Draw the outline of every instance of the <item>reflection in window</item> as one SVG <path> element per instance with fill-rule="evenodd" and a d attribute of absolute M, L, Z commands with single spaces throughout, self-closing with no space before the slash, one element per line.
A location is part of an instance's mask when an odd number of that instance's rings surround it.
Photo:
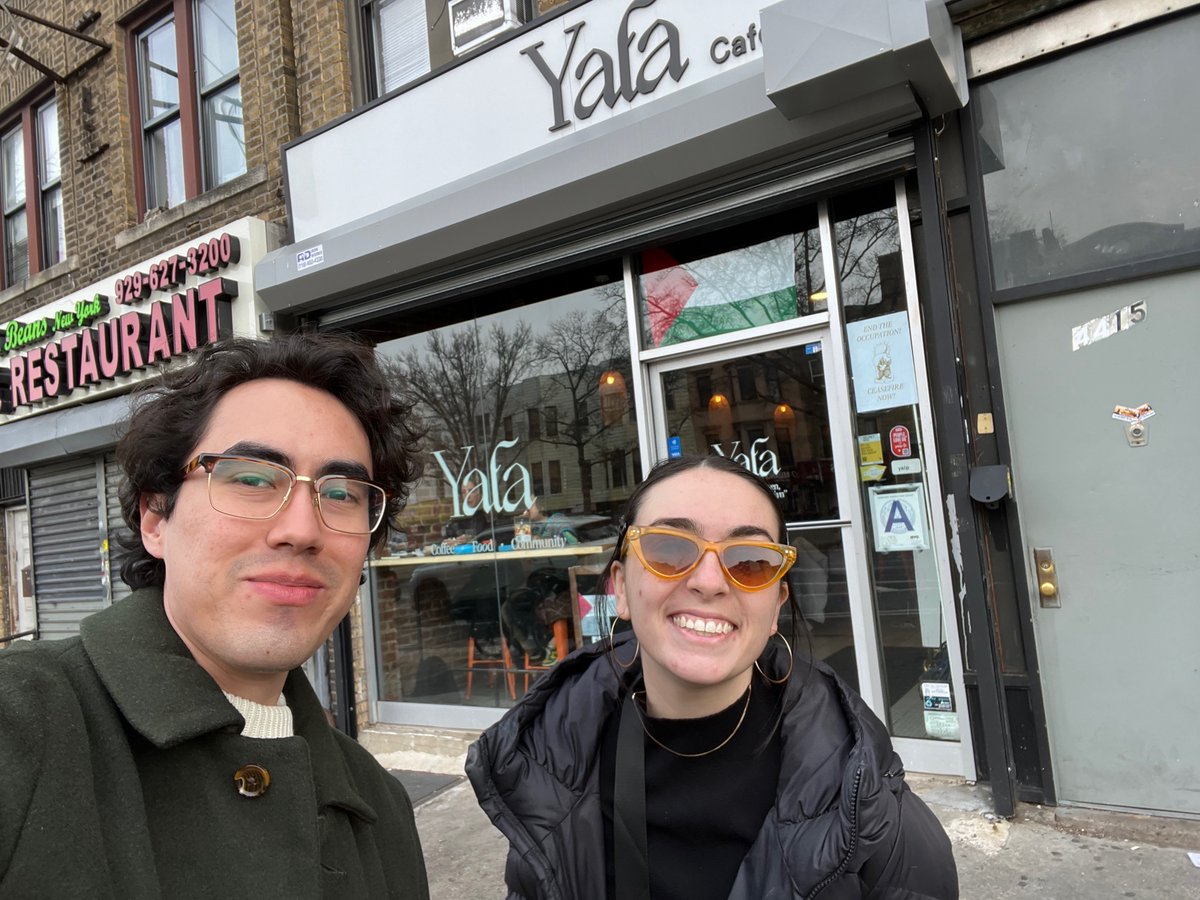
<path fill-rule="evenodd" d="M 624 449 L 637 444 L 637 421 L 631 397 L 613 392 L 631 378 L 623 283 L 615 274 L 609 284 L 379 343 L 376 348 L 396 381 L 405 386 L 425 435 L 421 477 L 395 527 L 404 534 L 372 567 L 381 699 L 491 706 L 512 704 L 546 661 L 577 644 L 582 626 L 572 608 L 571 577 L 609 554 L 617 533 L 615 521 L 633 488 Z"/>
<path fill-rule="evenodd" d="M 50 266 L 65 259 L 66 249 L 59 144 L 57 102 L 52 100 L 36 111 L 37 125 L 38 174 L 41 197 L 42 262 L 44 266 Z"/>
<path fill-rule="evenodd" d="M 680 398 L 666 416 L 667 436 L 678 439 L 683 455 L 720 455 L 735 460 L 770 483 L 788 521 L 812 521 L 837 518 L 837 499 L 827 401 L 824 388 L 812 379 L 810 362 L 824 358 L 820 341 L 794 347 L 746 356 L 735 362 L 702 363 L 662 374 L 663 395 Z M 732 390 L 740 379 L 765 386 L 767 370 L 773 371 L 774 393 L 769 397 L 756 394 L 748 398 Z"/>
<path fill-rule="evenodd" d="M 906 309 L 906 301 L 898 224 L 892 185 L 885 185 L 834 201 L 833 208 L 837 221 L 835 232 L 837 263 L 840 280 L 840 290 L 845 319 L 851 321 Z"/>
<path fill-rule="evenodd" d="M 788 577 L 789 584 L 795 589 L 795 600 L 801 611 L 809 645 L 800 647 L 799 653 L 826 662 L 856 690 L 859 682 L 841 528 L 807 528 L 802 530 L 789 529 L 788 540 L 797 550 L 797 560 Z M 779 627 L 784 634 L 791 634 L 793 614 L 790 603 L 782 606 Z"/>
<path fill-rule="evenodd" d="M 1200 250 L 1200 182 L 1197 178 L 1197 144 L 1200 139 L 1200 94 L 1188 87 L 1200 83 L 1200 16 L 1191 16 L 1113 40 L 1002 78 L 974 90 L 972 104 L 982 167 L 995 288 L 1004 289 Z M 1171 102 L 1147 102 L 1172 87 Z"/>
<path fill-rule="evenodd" d="M 738 229 L 653 248 L 641 252 L 639 284 L 643 345 L 654 348 L 779 322 L 824 310 L 827 303 L 815 209 L 805 209 L 752 226 L 754 234 Z"/>
<path fill-rule="evenodd" d="M 626 454 L 621 450 L 613 450 L 610 459 L 610 486 L 614 488 L 622 488 L 626 486 Z"/>
<path fill-rule="evenodd" d="M 3 186 L 0 195 L 2 199 L 4 219 L 4 239 L 5 285 L 12 285 L 24 279 L 28 273 L 28 238 L 25 202 L 26 194 L 25 157 L 22 130 L 18 127 L 3 136 L 0 160 L 0 180 Z"/>

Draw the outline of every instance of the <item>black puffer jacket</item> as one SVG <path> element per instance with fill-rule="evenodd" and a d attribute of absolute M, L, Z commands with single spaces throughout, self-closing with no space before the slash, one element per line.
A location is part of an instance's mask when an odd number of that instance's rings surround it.
<path fill-rule="evenodd" d="M 742 864 L 730 895 L 731 900 L 777 900 L 818 897 L 822 900 L 953 900 L 958 897 L 957 876 L 948 839 L 934 815 L 905 785 L 902 763 L 893 750 L 886 729 L 862 701 L 826 666 L 798 660 L 784 701 L 791 705 L 782 724 L 782 769 L 776 801 Z M 619 684 L 612 667 L 596 646 L 574 653 L 547 674 L 500 722 L 488 729 L 470 749 L 466 769 L 482 808 L 510 842 L 505 878 L 512 898 L 535 900 L 603 900 L 605 892 L 605 844 L 599 780 L 601 737 L 608 717 L 619 712 Z M 768 669 L 776 678 L 786 669 L 786 656 L 781 652 L 771 656 Z"/>

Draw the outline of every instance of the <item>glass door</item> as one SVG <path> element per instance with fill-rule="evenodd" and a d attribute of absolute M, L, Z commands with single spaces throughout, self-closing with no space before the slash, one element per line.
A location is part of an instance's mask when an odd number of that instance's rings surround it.
<path fill-rule="evenodd" d="M 655 456 L 718 455 L 732 459 L 767 480 L 783 509 L 790 542 L 799 552 L 792 578 L 805 624 L 795 630 L 802 636 L 798 652 L 825 661 L 859 692 L 871 695 L 869 667 L 860 672 L 857 647 L 870 643 L 856 638 L 869 624 L 865 604 L 851 602 L 865 595 L 855 584 L 859 567 L 846 565 L 856 552 L 851 514 L 853 478 L 842 474 L 853 461 L 848 434 L 841 433 L 830 412 L 843 407 L 842 379 L 829 371 L 837 368 L 827 329 L 822 327 L 731 348 L 727 347 L 660 362 L 651 367 L 650 387 L 656 439 Z M 785 607 L 780 629 L 791 634 L 790 609 Z"/>

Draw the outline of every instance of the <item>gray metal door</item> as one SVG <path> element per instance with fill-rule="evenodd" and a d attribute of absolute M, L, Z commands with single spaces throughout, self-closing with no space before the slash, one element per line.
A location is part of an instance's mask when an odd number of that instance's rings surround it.
<path fill-rule="evenodd" d="M 29 470 L 30 502 L 34 582 L 40 638 L 45 640 L 69 637 L 78 634 L 80 620 L 107 604 L 107 571 L 102 555 L 103 528 L 100 518 L 100 489 L 103 477 L 95 457 L 85 457 Z"/>
<path fill-rule="evenodd" d="M 1195 473 L 1200 444 L 1200 406 L 1196 385 L 1197 338 L 1200 333 L 1200 273 L 1185 273 L 1000 307 L 997 317 L 1006 404 L 1013 445 L 1015 490 L 1019 504 L 1058 795 L 1064 801 L 1200 814 L 1200 583 L 1200 494 Z M 1135 408 L 1148 403 L 1155 415 L 1142 419 L 1144 443 L 1113 415 L 1115 406 Z M 1034 549 L 1051 550 L 1052 569 L 1041 570 L 1033 562 Z M 1057 575 L 1057 594 L 1042 599 L 1039 588 Z"/>

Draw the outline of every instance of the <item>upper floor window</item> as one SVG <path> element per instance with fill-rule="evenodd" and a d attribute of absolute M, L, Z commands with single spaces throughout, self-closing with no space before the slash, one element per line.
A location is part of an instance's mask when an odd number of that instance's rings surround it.
<path fill-rule="evenodd" d="M 141 161 L 140 199 L 143 210 L 173 206 L 233 179 L 246 171 L 244 128 L 234 0 L 173 0 L 165 12 L 134 30 L 136 75 L 134 107 L 139 111 L 136 147 Z M 180 72 L 194 73 L 194 80 L 186 77 L 181 85 Z"/>
<path fill-rule="evenodd" d="M 363 29 L 371 96 L 381 96 L 431 71 L 425 0 L 362 0 Z"/>
<path fill-rule="evenodd" d="M 1200 16 L 1192 15 L 1127 34 L 971 88 L 990 244 L 993 285 L 997 291 L 1015 290 L 1023 296 L 1051 289 L 1061 279 L 1101 279 L 1114 277 L 1110 270 L 1128 266 L 1165 268 L 1194 264 L 1200 249 L 1200 182 L 1197 178 L 1197 143 L 1200 138 L 1200 94 L 1172 88 L 1200 81 Z"/>
<path fill-rule="evenodd" d="M 541 17 L 570 0 L 441 0 L 428 6 L 425 0 L 358 0 L 361 12 L 360 25 L 363 41 L 368 99 L 374 99 L 402 86 L 455 59 L 452 48 L 450 18 L 457 16 L 478 24 L 490 38 L 507 33 L 512 27 Z M 479 44 L 469 40 L 470 50 Z"/>
<path fill-rule="evenodd" d="M 62 195 L 56 99 L 26 107 L 18 120 L 0 135 L 0 204 L 3 214 L 3 287 L 19 283 L 31 274 L 55 264 L 65 258 L 65 229 L 62 212 Z"/>

